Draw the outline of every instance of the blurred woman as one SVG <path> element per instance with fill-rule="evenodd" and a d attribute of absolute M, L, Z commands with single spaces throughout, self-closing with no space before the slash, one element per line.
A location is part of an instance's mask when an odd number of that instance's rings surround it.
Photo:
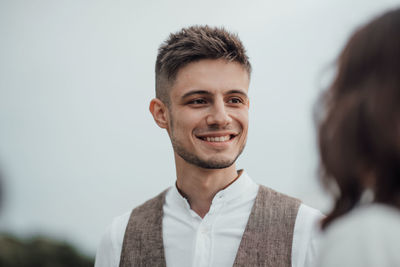
<path fill-rule="evenodd" d="M 334 82 L 324 94 L 320 103 L 319 136 L 320 164 L 323 181 L 334 197 L 334 207 L 322 223 L 324 234 L 319 266 L 354 266 L 380 266 L 400 266 L 400 9 L 396 9 L 382 15 L 356 31 L 351 37 L 338 59 L 338 69 Z"/>

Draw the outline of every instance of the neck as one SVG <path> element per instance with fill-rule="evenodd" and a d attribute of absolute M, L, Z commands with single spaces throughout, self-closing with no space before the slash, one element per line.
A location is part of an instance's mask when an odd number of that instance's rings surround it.
<path fill-rule="evenodd" d="M 180 192 L 188 201 L 192 210 L 195 211 L 202 219 L 208 213 L 213 199 L 218 192 L 231 184 L 238 176 L 235 164 L 234 164 L 227 168 L 221 169 L 206 169 L 184 162 L 181 158 L 177 160 L 176 156 L 177 187 Z"/>

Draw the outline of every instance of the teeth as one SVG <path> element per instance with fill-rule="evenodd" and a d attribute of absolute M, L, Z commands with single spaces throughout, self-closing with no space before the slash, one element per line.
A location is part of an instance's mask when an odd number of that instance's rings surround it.
<path fill-rule="evenodd" d="M 230 139 L 230 137 L 228 134 L 227 136 L 213 137 L 205 137 L 204 139 L 209 142 L 222 142 L 226 141 Z"/>

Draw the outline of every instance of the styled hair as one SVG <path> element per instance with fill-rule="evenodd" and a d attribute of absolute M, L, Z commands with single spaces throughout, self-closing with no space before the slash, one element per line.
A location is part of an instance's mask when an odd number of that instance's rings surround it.
<path fill-rule="evenodd" d="M 179 70 L 188 64 L 194 62 L 204 59 L 224 59 L 230 62 L 237 62 L 243 66 L 250 76 L 251 70 L 251 66 L 245 49 L 237 34 L 230 33 L 223 28 L 204 26 L 192 26 L 190 27 L 181 29 L 180 31 L 170 34 L 169 38 L 159 47 L 155 68 L 156 80 L 156 97 L 168 104 L 169 102 L 169 90 L 173 83 Z"/>
<path fill-rule="evenodd" d="M 335 200 L 333 209 L 322 223 L 322 228 L 328 226 L 332 221 L 348 212 L 360 203 L 361 197 L 366 190 L 372 191 L 374 197 L 373 202 L 386 204 L 400 208 L 400 8 L 383 14 L 359 29 L 353 34 L 339 56 L 337 62 L 337 74 L 331 86 L 323 94 L 316 110 L 321 117 L 318 121 L 318 137 L 320 157 L 320 175 L 325 185 L 331 192 L 338 191 Z"/>

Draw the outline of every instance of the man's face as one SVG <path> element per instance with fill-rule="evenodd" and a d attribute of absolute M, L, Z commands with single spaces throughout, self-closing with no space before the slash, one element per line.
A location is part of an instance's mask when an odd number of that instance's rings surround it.
<path fill-rule="evenodd" d="M 247 72 L 239 63 L 222 60 L 207 60 L 192 63 L 180 69 L 170 92 L 170 104 L 168 108 L 168 130 L 175 153 L 189 163 L 203 168 L 214 169 L 226 168 L 232 165 L 245 147 L 248 129 L 248 115 L 249 101 L 247 96 L 249 84 L 249 76 Z"/>

